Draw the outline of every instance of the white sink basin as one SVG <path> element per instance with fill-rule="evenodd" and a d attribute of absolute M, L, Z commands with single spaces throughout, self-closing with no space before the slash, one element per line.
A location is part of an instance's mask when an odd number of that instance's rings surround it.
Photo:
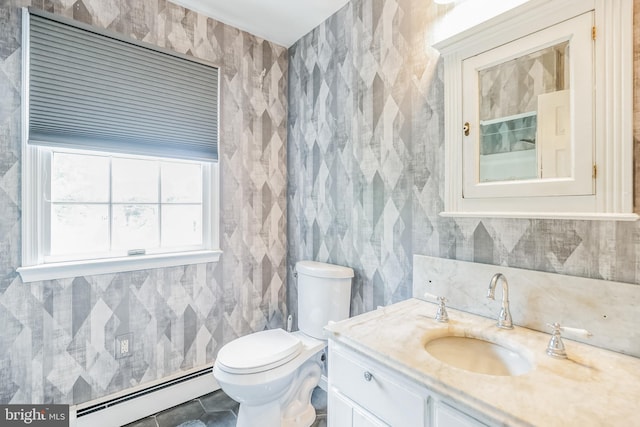
<path fill-rule="evenodd" d="M 485 340 L 468 337 L 448 336 L 429 340 L 425 345 L 425 349 L 430 355 L 443 362 L 457 368 L 477 373 L 500 376 L 515 376 L 527 373 L 531 368 L 531 364 L 521 355 L 500 345 Z"/>

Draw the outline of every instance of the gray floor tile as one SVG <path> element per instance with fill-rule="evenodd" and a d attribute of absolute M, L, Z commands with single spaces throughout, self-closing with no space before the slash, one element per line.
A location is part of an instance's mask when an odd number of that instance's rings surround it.
<path fill-rule="evenodd" d="M 175 427 L 206 427 L 206 425 L 203 421 L 199 420 L 189 420 L 182 423 Z"/>
<path fill-rule="evenodd" d="M 134 422 L 127 425 L 123 427 L 158 427 L 158 426 L 154 417 L 152 416 L 153 417 L 148 417 Z"/>
<path fill-rule="evenodd" d="M 311 402 L 315 409 L 318 415 L 325 414 L 327 413 L 327 393 L 319 387 L 316 387 L 312 393 Z"/>
<path fill-rule="evenodd" d="M 317 415 L 316 419 L 312 425 L 310 426 L 313 427 L 327 427 L 327 420 L 326 415 Z"/>
<path fill-rule="evenodd" d="M 188 421 L 197 420 L 206 413 L 198 400 L 191 401 L 159 413 L 156 416 L 159 427 L 175 427 Z"/>
<path fill-rule="evenodd" d="M 231 411 L 223 411 L 221 412 L 217 412 L 207 413 L 200 418 L 200 421 L 202 421 L 206 427 L 235 427 L 237 422 L 236 415 Z"/>
<path fill-rule="evenodd" d="M 135 422 L 125 427 L 235 427 L 237 422 L 237 416 L 239 404 L 227 396 L 222 389 L 194 400 L 158 413 L 155 417 L 149 417 Z M 311 427 L 327 427 L 327 393 L 318 387 L 312 392 L 312 404 L 316 410 L 317 418 Z"/>
<path fill-rule="evenodd" d="M 219 390 L 199 398 L 203 406 L 207 412 L 232 411 L 237 415 L 239 406 L 239 403 L 235 401 L 226 395 L 222 390 Z"/>

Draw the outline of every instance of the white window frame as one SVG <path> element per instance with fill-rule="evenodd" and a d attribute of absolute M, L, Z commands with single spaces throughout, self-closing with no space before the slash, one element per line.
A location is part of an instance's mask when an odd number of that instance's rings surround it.
<path fill-rule="evenodd" d="M 631 0 L 566 0 L 558 3 L 545 0 L 531 0 L 494 18 L 435 43 L 434 47 L 444 56 L 445 72 L 445 169 L 444 210 L 440 215 L 450 217 L 563 218 L 567 219 L 636 220 L 640 217 L 633 210 L 633 117 L 632 98 L 633 90 L 632 61 L 633 5 Z M 590 11 L 594 11 L 596 28 L 594 74 L 594 169 L 597 173 L 594 185 L 594 194 L 553 195 L 541 196 L 528 195 L 474 198 L 464 197 L 463 130 L 463 87 L 462 64 L 464 60 Z"/>
<path fill-rule="evenodd" d="M 217 262 L 221 254 L 219 247 L 219 167 L 217 162 L 209 162 L 204 167 L 210 170 L 202 172 L 206 177 L 203 190 L 203 245 L 206 249 L 129 256 L 58 262 L 45 262 L 44 248 L 48 237 L 46 209 L 48 205 L 44 199 L 47 188 L 51 165 L 51 152 L 49 148 L 27 145 L 25 139 L 23 143 L 22 206 L 22 266 L 18 270 L 24 282 L 29 282 L 110 273 L 211 262 Z"/>
<path fill-rule="evenodd" d="M 157 253 L 151 254 L 56 262 L 46 262 L 44 250 L 48 236 L 46 210 L 49 205 L 44 199 L 51 174 L 51 148 L 28 145 L 25 138 L 23 142 L 22 205 L 22 267 L 17 269 L 23 281 L 28 282 L 140 270 L 144 269 L 169 267 L 218 261 L 222 252 L 219 248 L 219 166 L 217 162 L 207 162 L 203 171 L 205 178 L 203 193 L 203 246 L 207 249 Z"/>
<path fill-rule="evenodd" d="M 24 30 L 22 44 L 23 48 L 22 87 L 21 135 L 22 171 L 21 178 L 22 214 L 21 218 L 22 226 L 22 265 L 17 270 L 24 283 L 104 274 L 214 262 L 218 262 L 222 253 L 220 246 L 220 171 L 219 162 L 207 162 L 209 179 L 203 183 L 203 211 L 208 214 L 203 220 L 203 243 L 206 249 L 177 252 L 172 252 L 86 260 L 45 263 L 44 258 L 46 217 L 45 212 L 46 176 L 50 177 L 51 157 L 49 148 L 28 144 L 29 116 L 29 72 L 28 31 Z"/>

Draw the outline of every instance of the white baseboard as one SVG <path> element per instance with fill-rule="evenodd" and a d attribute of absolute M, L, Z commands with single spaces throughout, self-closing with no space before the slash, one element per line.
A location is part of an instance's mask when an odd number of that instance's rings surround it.
<path fill-rule="evenodd" d="M 114 394 L 92 401 L 70 407 L 70 427 L 111 427 L 124 425 L 220 389 L 212 373 L 212 365 L 196 368 Z"/>
<path fill-rule="evenodd" d="M 318 384 L 319 387 L 326 392 L 328 391 L 328 380 L 327 376 L 323 374 L 320 379 L 319 383 Z"/>

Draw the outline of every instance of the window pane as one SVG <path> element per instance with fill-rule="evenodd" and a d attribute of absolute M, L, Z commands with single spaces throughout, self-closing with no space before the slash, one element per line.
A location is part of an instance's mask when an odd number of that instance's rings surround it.
<path fill-rule="evenodd" d="M 162 162 L 161 168 L 162 182 L 162 203 L 202 203 L 202 168 L 200 164 L 196 163 L 172 162 Z"/>
<path fill-rule="evenodd" d="M 109 202 L 109 158 L 103 156 L 83 155 L 54 152 L 52 161 L 51 182 L 51 197 L 53 202 Z"/>
<path fill-rule="evenodd" d="M 113 237 L 112 245 L 114 250 L 147 249 L 159 247 L 158 218 L 158 209 L 156 205 L 114 205 L 112 209 L 113 215 L 112 233 Z"/>
<path fill-rule="evenodd" d="M 121 203 L 136 202 L 134 203 L 158 202 L 158 162 L 151 160 L 129 159 L 114 157 L 112 165 L 112 181 L 113 201 Z"/>
<path fill-rule="evenodd" d="M 162 205 L 162 247 L 174 247 L 198 245 L 202 244 L 202 205 Z"/>
<path fill-rule="evenodd" d="M 59 204 L 54 204 L 52 208 L 51 223 L 51 242 L 50 255 L 60 255 L 94 253 L 105 252 L 109 250 L 109 238 L 108 205 Z"/>

